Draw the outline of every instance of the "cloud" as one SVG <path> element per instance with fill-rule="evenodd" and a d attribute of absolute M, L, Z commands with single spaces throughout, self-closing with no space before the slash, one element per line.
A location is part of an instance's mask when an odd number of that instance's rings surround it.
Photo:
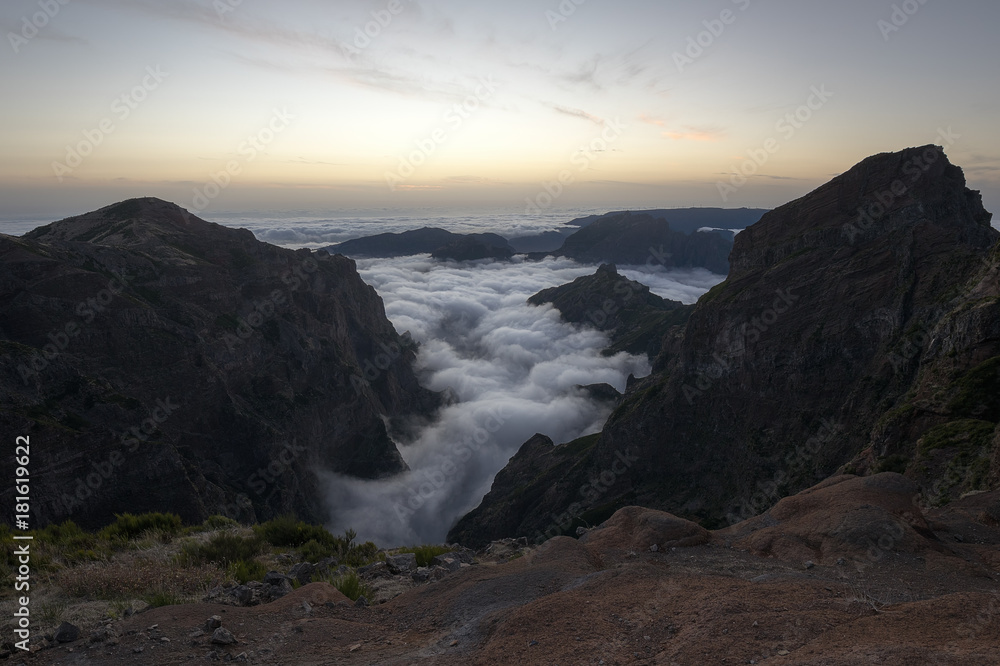
<path fill-rule="evenodd" d="M 665 125 L 664 121 L 656 118 L 654 118 L 645 113 L 641 113 L 638 118 L 641 122 L 661 127 Z"/>
<path fill-rule="evenodd" d="M 539 431 L 560 444 L 600 430 L 611 409 L 594 402 L 575 386 L 606 382 L 622 390 L 629 373 L 644 376 L 650 371 L 648 359 L 623 353 L 609 358 L 600 354 L 607 341 L 605 333 L 563 322 L 555 308 L 527 306 L 526 299 L 538 291 L 594 272 L 595 268 L 560 258 L 541 261 L 437 263 L 425 255 L 400 259 L 358 260 L 359 272 L 383 297 L 387 315 L 399 332 L 408 331 L 421 345 L 417 363 L 422 385 L 435 390 L 451 389 L 461 401 L 444 409 L 438 420 L 398 447 L 412 471 L 390 479 L 367 481 L 326 474 L 332 530 L 355 528 L 361 537 L 387 545 L 442 542 L 450 526 L 482 500 L 494 477 L 524 442 Z"/>
<path fill-rule="evenodd" d="M 599 125 L 604 125 L 604 119 L 598 116 L 589 113 L 583 110 L 575 108 L 567 107 L 555 104 L 550 104 L 551 108 L 560 113 L 574 117 L 584 119 Z"/>
<path fill-rule="evenodd" d="M 702 142 L 712 142 L 720 140 L 725 137 L 725 131 L 721 129 L 712 127 L 697 127 L 687 126 L 683 130 L 662 132 L 662 136 L 675 140 L 686 140 Z"/>

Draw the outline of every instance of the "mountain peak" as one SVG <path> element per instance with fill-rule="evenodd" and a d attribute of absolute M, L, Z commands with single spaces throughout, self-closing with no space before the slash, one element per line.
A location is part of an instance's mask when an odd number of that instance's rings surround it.
<path fill-rule="evenodd" d="M 37 228 L 24 236 L 29 239 L 47 241 L 88 242 L 94 244 L 116 246 L 130 246 L 147 244 L 152 240 L 161 240 L 167 237 L 182 235 L 208 236 L 217 239 L 221 236 L 252 236 L 248 230 L 234 230 L 204 220 L 190 213 L 176 204 L 153 197 L 143 197 L 118 202 L 89 213 L 68 218 Z"/>
<path fill-rule="evenodd" d="M 984 209 L 979 191 L 968 190 L 962 169 L 952 164 L 941 146 L 927 145 L 872 156 L 808 194 L 772 211 L 737 236 L 731 256 L 730 279 L 773 268 L 792 255 L 819 250 L 835 252 L 877 246 L 912 235 L 945 239 L 945 243 L 959 243 L 984 248 L 995 242 L 996 232 L 990 227 L 991 214 Z"/>

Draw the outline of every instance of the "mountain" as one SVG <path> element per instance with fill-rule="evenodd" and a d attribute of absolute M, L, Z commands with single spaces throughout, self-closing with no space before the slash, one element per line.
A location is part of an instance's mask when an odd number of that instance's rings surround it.
<path fill-rule="evenodd" d="M 462 248 L 474 243 L 489 248 L 499 248 L 513 255 L 513 250 L 502 236 L 490 233 L 462 235 L 437 228 L 425 227 L 420 229 L 407 231 L 400 233 L 385 233 L 351 240 L 326 248 L 327 252 L 353 257 L 396 257 L 439 252 L 444 255 L 450 256 L 460 253 Z"/>
<path fill-rule="evenodd" d="M 584 263 L 614 263 L 618 264 L 660 266 L 667 268 L 704 268 L 724 276 L 729 270 L 728 257 L 732 247 L 733 237 L 730 231 L 712 231 L 687 233 L 672 229 L 670 221 L 645 213 L 624 212 L 601 217 L 568 237 L 554 255 L 568 257 Z"/>
<path fill-rule="evenodd" d="M 493 234 L 480 234 L 476 235 L 461 237 L 431 252 L 432 257 L 439 260 L 470 261 L 484 259 L 490 259 L 509 260 L 515 252 L 502 238 L 498 237 L 499 241 L 490 240 L 489 237 Z"/>
<path fill-rule="evenodd" d="M 430 414 L 441 400 L 419 386 L 411 368 L 416 346 L 394 330 L 374 289 L 363 282 L 350 258 L 283 249 L 257 241 L 251 232 L 208 223 L 167 202 L 148 198 L 131 200 L 44 226 L 21 237 L 0 235 L 0 422 L 4 431 L 30 437 L 34 520 L 42 524 L 71 518 L 84 526 L 106 524 L 115 512 L 169 510 L 192 522 L 220 512 L 248 522 L 290 512 L 315 521 L 327 518 L 317 472 L 325 470 L 367 479 L 390 475 L 407 468 L 386 429 L 400 425 L 406 414 Z M 4 475 L 12 477 L 12 457 L 0 463 Z M 1 490 L 3 501 L 12 501 L 12 486 Z"/>
<path fill-rule="evenodd" d="M 528 303 L 536 306 L 549 303 L 559 310 L 564 321 L 587 325 L 606 332 L 609 337 L 609 345 L 604 353 L 610 355 L 623 351 L 635 354 L 645 354 L 654 359 L 660 351 L 662 338 L 672 327 L 685 324 L 693 307 L 662 298 L 650 292 L 649 287 L 620 275 L 613 264 L 602 264 L 594 275 L 581 277 L 568 284 L 543 290 L 528 299 Z"/>
<path fill-rule="evenodd" d="M 681 336 L 668 337 L 650 376 L 632 384 L 597 439 L 564 445 L 526 444 L 509 463 L 508 470 L 533 470 L 531 475 L 500 473 L 483 503 L 459 522 L 448 538 L 473 545 L 502 536 L 535 536 L 557 523 L 560 531 L 599 522 L 627 503 L 667 510 L 714 528 L 752 516 L 780 499 L 838 472 L 902 471 L 919 484 L 925 502 L 940 503 L 967 491 L 995 488 L 1000 484 L 1000 379 L 997 374 L 1000 352 L 1000 245 L 978 192 L 967 190 L 963 170 L 951 164 L 940 147 L 927 146 L 870 157 L 820 188 L 769 213 L 735 238 L 728 278 L 698 301 Z M 524 495 L 536 498 L 528 507 L 518 502 Z"/>

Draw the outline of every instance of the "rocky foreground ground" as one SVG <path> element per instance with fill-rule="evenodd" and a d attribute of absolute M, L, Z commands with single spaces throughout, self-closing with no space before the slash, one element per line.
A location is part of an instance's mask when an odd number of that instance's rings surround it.
<path fill-rule="evenodd" d="M 900 475 L 884 473 L 869 477 L 839 476 L 780 502 L 762 515 L 714 533 L 664 512 L 629 506 L 580 538 L 558 537 L 531 549 L 516 541 L 492 544 L 488 552 L 443 558 L 441 568 L 416 572 L 407 567 L 374 566 L 363 573 L 377 593 L 370 607 L 353 603 L 327 583 L 309 583 L 270 602 L 251 606 L 205 603 L 161 607 L 82 630 L 79 639 L 9 658 L 12 664 L 163 664 L 231 662 L 259 664 L 816 664 L 996 664 L 1000 616 L 1000 492 L 973 494 L 942 508 L 922 510 L 914 502 L 917 487 Z"/>

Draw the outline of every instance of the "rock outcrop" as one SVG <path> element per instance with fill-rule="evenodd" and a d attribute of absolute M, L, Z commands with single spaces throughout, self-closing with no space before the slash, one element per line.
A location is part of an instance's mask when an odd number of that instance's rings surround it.
<path fill-rule="evenodd" d="M 631 383 L 625 399 L 608 420 L 598 442 L 570 463 L 558 461 L 569 472 L 552 478 L 544 466 L 534 472 L 550 486 L 545 501 L 522 512 L 512 512 L 514 494 L 537 494 L 533 482 L 517 488 L 495 483 L 483 505 L 463 519 L 448 538 L 470 544 L 506 536 L 538 536 L 606 519 L 616 509 L 633 503 L 665 510 L 715 528 L 762 512 L 783 496 L 807 487 L 839 471 L 907 471 L 928 498 L 947 486 L 958 492 L 996 487 L 995 429 L 1000 418 L 995 357 L 1000 356 L 1000 302 L 997 298 L 998 236 L 977 192 L 967 190 L 962 170 L 951 164 L 940 147 L 927 146 L 871 157 L 815 191 L 773 211 L 736 237 L 729 278 L 699 300 L 681 336 L 668 337 L 650 377 Z M 501 531 L 492 525 L 519 526 Z M 488 510 L 490 521 L 476 518 Z"/>
<path fill-rule="evenodd" d="M 374 289 L 362 282 L 350 258 L 282 249 L 257 241 L 251 233 L 206 222 L 158 199 L 135 199 L 42 227 L 22 237 L 0 236 L 0 423 L 4 432 L 31 437 L 33 527 L 70 518 L 83 525 L 107 524 L 116 512 L 172 511 L 193 522 L 219 512 L 246 521 L 292 512 L 308 520 L 325 520 L 316 471 L 325 470 L 366 478 L 390 475 L 406 468 L 385 426 L 410 413 L 429 414 L 440 399 L 419 386 L 411 369 L 415 347 L 394 330 Z M 0 472 L 13 479 L 12 457 L 0 462 Z M 8 486 L 0 494 L 6 503 L 15 491 Z"/>
<path fill-rule="evenodd" d="M 594 275 L 581 277 L 568 284 L 543 290 L 528 299 L 528 303 L 533 305 L 552 304 L 566 321 L 591 326 L 607 333 L 610 339 L 605 354 L 613 354 L 623 351 L 635 354 L 645 354 L 654 359 L 660 351 L 662 338 L 670 333 L 671 327 L 685 324 L 693 308 L 676 301 L 667 300 L 651 292 L 647 286 L 619 274 L 614 264 L 603 264 Z"/>

